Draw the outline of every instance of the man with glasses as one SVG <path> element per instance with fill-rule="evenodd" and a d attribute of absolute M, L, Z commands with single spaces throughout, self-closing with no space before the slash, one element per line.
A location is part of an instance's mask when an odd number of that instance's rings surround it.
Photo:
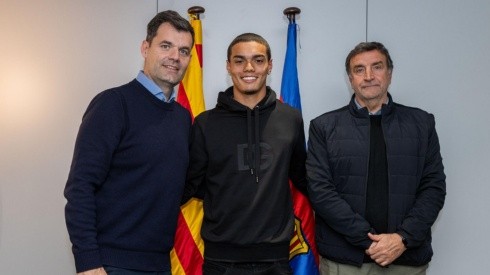
<path fill-rule="evenodd" d="M 365 42 L 357 45 L 348 55 L 344 65 L 354 93 L 348 106 L 326 113 L 311 121 L 309 133 L 307 167 L 309 196 L 315 210 L 317 227 L 316 238 L 318 249 L 322 257 L 320 266 L 321 274 L 425 274 L 433 253 L 431 245 L 431 228 L 444 204 L 445 196 L 445 176 L 435 124 L 434 116 L 422 110 L 401 105 L 394 102 L 388 90 L 392 78 L 393 63 L 387 49 L 379 42 Z"/>

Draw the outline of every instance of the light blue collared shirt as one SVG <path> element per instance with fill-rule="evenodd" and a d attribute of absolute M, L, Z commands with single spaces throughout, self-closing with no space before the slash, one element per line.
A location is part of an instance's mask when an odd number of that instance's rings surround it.
<path fill-rule="evenodd" d="M 358 109 L 364 108 L 358 103 L 358 102 L 355 97 L 354 100 L 354 101 Z M 378 110 L 377 112 L 373 113 L 369 112 L 369 115 L 381 115 L 381 111 L 382 109 Z M 389 102 L 389 98 L 388 98 L 385 104 L 388 104 Z"/>
<path fill-rule="evenodd" d="M 171 95 L 170 93 L 170 98 L 166 99 L 162 90 L 161 90 L 159 86 L 155 84 L 155 82 L 146 76 L 143 72 L 144 71 L 139 71 L 138 76 L 137 74 L 136 80 L 140 83 L 150 92 L 159 99 L 167 103 L 169 103 L 175 101 L 176 95 L 175 90 L 172 90 Z"/>

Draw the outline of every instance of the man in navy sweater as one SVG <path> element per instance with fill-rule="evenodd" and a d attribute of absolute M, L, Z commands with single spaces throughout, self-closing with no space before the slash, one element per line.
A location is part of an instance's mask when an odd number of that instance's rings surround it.
<path fill-rule="evenodd" d="M 194 32 L 189 22 L 174 11 L 165 11 L 157 14 L 148 24 L 146 40 L 142 42 L 141 53 L 145 60 L 143 69 L 134 80 L 124 85 L 101 92 L 90 103 L 83 117 L 77 138 L 71 168 L 64 192 L 67 201 L 65 215 L 78 274 L 171 274 L 169 254 L 172 248 L 181 195 L 183 191 L 188 164 L 189 136 L 191 124 L 190 114 L 175 101 L 174 87 L 181 81 L 189 63 L 194 40 Z"/>

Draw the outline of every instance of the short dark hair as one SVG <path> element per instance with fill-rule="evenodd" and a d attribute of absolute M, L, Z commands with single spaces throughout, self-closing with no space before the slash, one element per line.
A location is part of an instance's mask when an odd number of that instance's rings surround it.
<path fill-rule="evenodd" d="M 345 64 L 345 68 L 348 75 L 350 75 L 350 62 L 353 57 L 361 53 L 376 50 L 378 51 L 386 57 L 387 65 L 388 68 L 391 72 L 393 69 L 393 62 L 390 56 L 389 52 L 382 43 L 373 41 L 374 42 L 362 42 L 355 46 L 356 47 L 352 50 L 351 50 L 346 59 Z"/>
<path fill-rule="evenodd" d="M 192 38 L 192 45 L 194 45 L 194 31 L 190 23 L 176 12 L 172 10 L 168 10 L 166 11 L 162 11 L 155 15 L 152 20 L 148 23 L 147 28 L 147 32 L 146 41 L 150 44 L 155 36 L 157 35 L 157 31 L 160 26 L 165 23 L 171 24 L 177 31 L 182 32 L 187 32 L 191 34 Z"/>
<path fill-rule="evenodd" d="M 267 41 L 261 36 L 257 34 L 253 33 L 243 33 L 235 38 L 230 44 L 228 47 L 227 52 L 227 60 L 229 61 L 231 57 L 231 50 L 233 46 L 239 43 L 244 42 L 256 42 L 265 46 L 266 48 L 267 61 L 271 59 L 271 50 L 269 45 Z"/>

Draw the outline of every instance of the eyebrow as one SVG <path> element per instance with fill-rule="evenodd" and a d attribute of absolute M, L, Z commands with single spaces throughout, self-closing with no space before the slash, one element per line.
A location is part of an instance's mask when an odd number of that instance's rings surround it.
<path fill-rule="evenodd" d="M 232 56 L 232 59 L 248 59 L 243 55 L 234 55 L 236 56 Z M 250 58 L 254 59 L 257 58 L 266 58 L 266 56 L 262 54 L 256 54 L 258 55 L 254 55 Z"/>
<path fill-rule="evenodd" d="M 172 46 L 176 46 L 176 45 L 169 41 L 165 40 L 164 40 L 160 42 L 159 45 L 166 44 Z M 181 46 L 183 47 L 178 47 L 179 50 L 184 49 L 189 50 L 190 52 L 191 48 L 192 47 L 185 46 Z"/>
<path fill-rule="evenodd" d="M 165 40 L 162 41 L 158 44 L 166 44 L 173 45 L 173 43 L 169 41 Z"/>
<path fill-rule="evenodd" d="M 374 66 L 379 65 L 381 65 L 379 64 L 384 65 L 384 62 L 382 61 L 379 61 L 375 62 L 371 64 L 367 65 L 368 66 Z M 359 65 L 354 65 L 353 68 L 366 67 L 366 65 L 362 64 L 357 64 Z"/>

